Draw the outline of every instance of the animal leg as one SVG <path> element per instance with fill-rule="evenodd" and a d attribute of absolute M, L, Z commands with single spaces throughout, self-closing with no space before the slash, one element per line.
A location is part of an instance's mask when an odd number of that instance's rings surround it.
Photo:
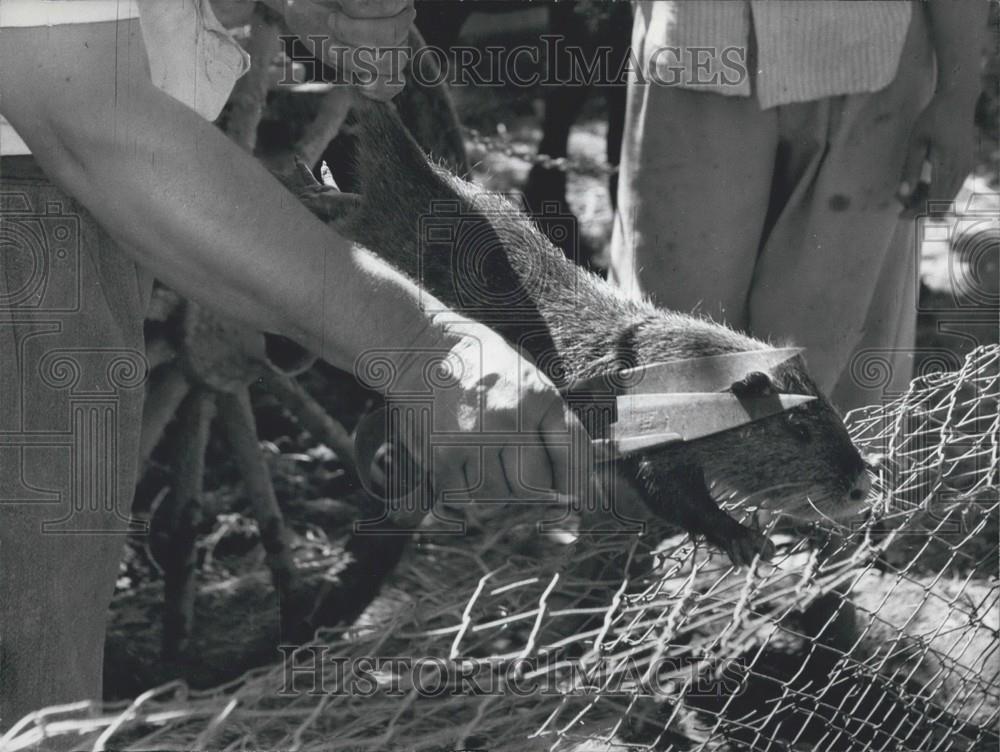
<path fill-rule="evenodd" d="M 708 542 L 725 551 L 734 566 L 750 565 L 758 553 L 765 560 L 774 554 L 774 547 L 766 536 L 741 524 L 719 507 L 709 490 L 702 471 L 697 465 L 686 465 L 678 471 L 676 478 L 679 485 L 672 501 L 680 524 L 691 533 L 703 535 Z"/>
<path fill-rule="evenodd" d="M 298 197 L 302 203 L 321 219 L 334 225 L 352 216 L 361 207 L 361 196 L 351 193 L 344 193 L 332 187 L 322 187 L 300 193 Z"/>
<path fill-rule="evenodd" d="M 211 423 L 215 410 L 213 395 L 206 390 L 199 389 L 190 394 L 183 402 L 178 417 L 180 427 L 174 458 L 175 482 L 170 495 L 157 507 L 152 520 L 150 546 L 156 559 L 163 568 L 165 584 L 162 653 L 163 659 L 172 660 L 185 656 L 192 633 L 197 582 L 197 561 L 196 538 L 203 520 L 201 501 L 205 456 Z"/>

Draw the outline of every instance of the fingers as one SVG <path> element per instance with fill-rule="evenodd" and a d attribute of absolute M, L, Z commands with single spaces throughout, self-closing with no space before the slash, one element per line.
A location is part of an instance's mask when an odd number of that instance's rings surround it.
<path fill-rule="evenodd" d="M 950 201 L 956 197 L 964 181 L 973 168 L 972 161 L 967 155 L 949 153 L 943 149 L 932 145 L 929 151 L 928 160 L 930 164 L 929 191 L 931 200 Z"/>
<path fill-rule="evenodd" d="M 477 470 L 479 464 L 466 450 L 454 448 L 444 456 L 438 455 L 434 467 L 435 471 L 434 486 L 436 500 L 445 497 L 451 500 L 469 498 L 480 490 L 481 475 Z"/>
<path fill-rule="evenodd" d="M 404 87 L 405 81 L 401 79 L 391 78 L 387 79 L 383 78 L 378 78 L 372 82 L 359 85 L 358 89 L 363 96 L 374 101 L 388 102 L 400 93 Z"/>
<path fill-rule="evenodd" d="M 928 155 L 928 141 L 924 138 L 913 138 L 905 158 L 898 191 L 898 197 L 905 209 L 911 210 L 919 199 L 918 188 L 921 184 L 921 174 Z"/>
<path fill-rule="evenodd" d="M 405 84 L 403 72 L 409 60 L 409 50 L 403 44 L 367 45 L 350 46 L 334 39 L 327 47 L 325 54 L 326 62 L 348 74 L 348 79 L 365 97 L 379 101 L 388 101 L 401 91 Z"/>
<path fill-rule="evenodd" d="M 467 450 L 452 450 L 448 465 L 461 464 L 464 472 L 460 475 L 453 471 L 448 472 L 453 498 L 467 497 L 475 501 L 504 501 L 514 499 L 528 501 L 552 499 L 552 487 L 550 465 L 544 448 L 537 446 L 537 440 L 534 446 L 520 445 L 516 441 L 503 446 L 483 446 Z"/>
<path fill-rule="evenodd" d="M 486 500 L 564 501 L 571 498 L 578 504 L 589 496 L 591 470 L 594 465 L 589 436 L 567 407 L 553 384 L 527 359 L 491 331 L 477 325 L 449 349 L 447 358 L 457 362 L 449 371 L 452 378 L 433 382 L 433 403 L 429 426 L 422 423 L 429 449 L 421 454 L 426 468 L 433 471 L 437 496 Z"/>
<path fill-rule="evenodd" d="M 552 490 L 554 489 L 553 469 L 545 447 L 539 445 L 536 435 L 525 433 L 526 442 L 523 446 L 507 447 L 499 453 L 506 481 L 512 495 L 518 499 L 533 500 L 549 500 L 553 498 Z"/>
<path fill-rule="evenodd" d="M 543 414 L 539 427 L 539 434 L 545 446 L 550 465 L 554 488 L 560 494 L 578 504 L 584 503 L 590 494 L 592 486 L 591 480 L 594 468 L 594 457 L 590 437 L 576 417 L 560 398 L 556 397 Z"/>
<path fill-rule="evenodd" d="M 405 7 L 390 15 L 381 16 L 375 15 L 361 16 L 355 15 L 346 9 L 342 12 L 331 12 L 328 23 L 329 29 L 337 41 L 352 47 L 387 47 L 400 46 L 405 42 L 416 15 L 415 10 L 411 7 Z"/>
<path fill-rule="evenodd" d="M 915 183 L 911 185 L 907 183 L 900 186 L 900 199 L 904 205 L 904 217 L 911 218 L 924 214 L 933 215 L 940 212 L 940 208 L 935 211 L 934 203 L 945 206 L 954 199 L 960 190 L 965 179 L 972 170 L 972 163 L 967 163 L 942 149 L 931 145 L 922 163 Z M 904 189 L 910 190 L 904 194 Z"/>
<path fill-rule="evenodd" d="M 467 497 L 471 500 L 492 501 L 517 500 L 547 502 L 571 499 L 579 504 L 588 492 L 592 465 L 589 449 L 589 438 L 571 413 L 563 414 L 565 407 L 556 393 L 545 397 L 546 408 L 542 410 L 533 409 L 529 400 L 526 411 L 538 417 L 517 431 L 515 412 L 508 414 L 504 444 L 498 444 L 489 433 L 470 433 L 468 447 L 443 447 L 435 453 L 436 487 L 453 498 Z M 498 416 L 493 416 L 494 430 L 498 430 Z"/>
<path fill-rule="evenodd" d="M 339 0 L 339 5 L 345 15 L 358 19 L 367 18 L 386 18 L 394 16 L 413 6 L 412 0 Z"/>
<path fill-rule="evenodd" d="M 963 122 L 960 116 L 957 121 L 954 107 L 944 102 L 938 105 L 931 104 L 920 117 L 911 136 L 901 175 L 898 196 L 904 207 L 903 216 L 909 218 L 941 210 L 942 206 L 954 200 L 974 165 L 974 141 L 970 122 Z"/>
<path fill-rule="evenodd" d="M 322 59 L 324 63 L 349 75 L 349 80 L 365 97 L 385 102 L 400 92 L 404 85 L 403 71 L 409 59 L 409 52 L 406 42 L 416 14 L 411 0 L 339 0 L 334 11 L 327 13 L 329 6 L 314 2 L 303 2 L 300 10 L 288 19 L 292 29 L 304 39 L 321 33 L 324 24 L 329 33 L 322 50 Z"/>

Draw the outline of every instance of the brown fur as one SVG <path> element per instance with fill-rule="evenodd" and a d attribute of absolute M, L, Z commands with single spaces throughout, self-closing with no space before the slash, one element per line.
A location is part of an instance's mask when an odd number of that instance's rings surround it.
<path fill-rule="evenodd" d="M 315 193 L 309 203 L 321 214 L 337 217 L 338 229 L 409 274 L 448 306 L 490 325 L 529 354 L 561 388 L 597 374 L 610 374 L 624 366 L 767 348 L 767 344 L 707 320 L 656 308 L 650 303 L 627 298 L 604 280 L 568 262 L 523 213 L 505 200 L 430 164 L 388 105 L 363 104 L 357 113 L 359 140 L 358 168 L 361 198 Z M 864 501 L 849 496 L 865 476 L 865 465 L 849 438 L 840 417 L 801 368 L 794 366 L 779 374 L 773 387 L 780 391 L 818 395 L 819 399 L 788 412 L 687 444 L 673 445 L 621 462 L 621 471 L 653 511 L 724 548 L 737 563 L 749 561 L 755 551 L 766 550 L 766 541 L 722 512 L 715 501 L 726 499 L 781 510 L 799 519 L 842 518 L 859 511 Z M 429 224 L 452 231 L 455 241 L 435 243 L 426 230 Z"/>

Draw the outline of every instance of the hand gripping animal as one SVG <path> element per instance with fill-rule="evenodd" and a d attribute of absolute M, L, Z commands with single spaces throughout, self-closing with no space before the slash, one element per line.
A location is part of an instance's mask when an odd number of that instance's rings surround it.
<path fill-rule="evenodd" d="M 394 264 L 447 305 L 490 326 L 528 353 L 562 391 L 581 417 L 603 459 L 614 462 L 618 476 L 638 493 L 650 510 L 724 550 L 735 564 L 747 564 L 759 553 L 769 555 L 770 543 L 759 533 L 740 524 L 720 508 L 720 502 L 777 511 L 799 520 L 844 519 L 863 510 L 870 487 L 867 465 L 849 437 L 838 413 L 812 382 L 797 351 L 772 346 L 702 318 L 657 308 L 648 302 L 630 298 L 599 277 L 573 264 L 510 202 L 429 163 L 389 104 L 359 102 L 356 111 L 358 195 L 315 184 L 299 197 L 341 233 Z M 610 400 L 611 410 L 589 411 L 586 405 Z"/>

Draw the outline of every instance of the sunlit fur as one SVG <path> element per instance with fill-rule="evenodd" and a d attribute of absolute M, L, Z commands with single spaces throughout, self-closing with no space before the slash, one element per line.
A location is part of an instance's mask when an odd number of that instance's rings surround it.
<path fill-rule="evenodd" d="M 766 344 L 705 319 L 659 309 L 649 303 L 628 298 L 610 284 L 566 260 L 526 216 L 507 201 L 430 164 L 388 107 L 370 104 L 357 115 L 361 206 L 338 223 L 340 230 L 421 281 L 440 300 L 459 309 L 466 308 L 477 291 L 461 277 L 463 255 L 480 254 L 479 285 L 517 297 L 516 287 L 523 287 L 530 299 L 515 316 L 496 310 L 479 316 L 528 350 L 556 383 L 564 385 L 632 363 L 641 364 L 768 348 Z M 836 412 L 801 368 L 793 367 L 778 374 L 774 385 L 779 391 L 817 395 L 819 399 L 786 413 L 687 444 L 672 445 L 622 463 L 621 468 L 653 511 L 711 539 L 717 517 L 699 503 L 683 502 L 707 489 L 718 502 L 732 501 L 779 510 L 801 519 L 844 518 L 862 509 L 865 500 L 848 498 L 866 468 Z M 436 224 L 451 224 L 459 240 L 457 246 L 428 251 L 420 242 L 419 229 L 430 214 Z M 432 202 L 457 199 L 461 206 L 460 216 L 452 220 L 432 212 Z M 677 473 L 678 467 L 699 467 L 701 472 Z"/>

